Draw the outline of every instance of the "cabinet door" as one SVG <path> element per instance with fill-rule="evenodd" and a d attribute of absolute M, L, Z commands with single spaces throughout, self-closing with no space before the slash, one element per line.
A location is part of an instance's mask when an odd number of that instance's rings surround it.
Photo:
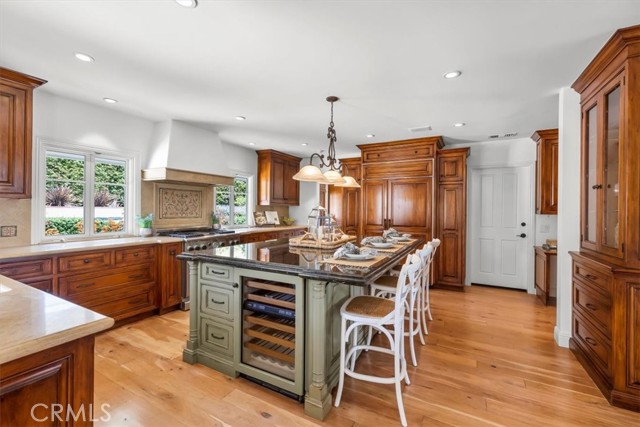
<path fill-rule="evenodd" d="M 27 116 L 31 116 L 27 109 L 28 91 L 0 83 L 0 197 L 29 197 L 31 190 L 30 180 L 31 160 L 30 156 L 31 150 L 31 141 L 26 140 Z"/>
<path fill-rule="evenodd" d="M 271 165 L 272 170 L 271 195 L 271 204 L 281 204 L 285 203 L 285 163 L 282 159 L 272 158 Z"/>
<path fill-rule="evenodd" d="M 392 227 L 400 231 L 422 234 L 430 238 L 432 234 L 432 226 L 433 218 L 432 211 L 433 181 L 431 177 L 428 178 L 412 179 L 398 179 L 388 181 L 388 227 Z"/>
<path fill-rule="evenodd" d="M 464 184 L 444 184 L 439 187 L 438 198 L 439 236 L 435 236 L 441 240 L 441 245 L 437 253 L 438 266 L 437 271 L 437 283 L 463 287 L 465 276 L 465 255 L 464 245 L 466 222 Z"/>
<path fill-rule="evenodd" d="M 344 232 L 350 235 L 358 235 L 358 230 L 360 207 L 360 190 L 352 188 L 345 188 L 343 196 L 342 219 L 342 228 Z"/>
<path fill-rule="evenodd" d="M 387 180 L 371 180 L 364 182 L 362 186 L 363 198 L 363 231 L 364 235 L 372 235 L 381 234 L 385 228 L 387 216 Z"/>
<path fill-rule="evenodd" d="M 175 257 L 182 252 L 182 243 L 161 244 L 161 260 L 160 264 L 161 272 L 160 276 L 161 286 L 161 308 L 165 308 L 179 304 L 181 300 L 182 270 L 182 262 Z"/>
<path fill-rule="evenodd" d="M 284 165 L 284 197 L 287 205 L 292 205 L 296 206 L 299 205 L 299 182 L 293 179 L 293 176 L 298 172 L 299 168 L 299 164 L 290 162 L 286 162 Z"/>

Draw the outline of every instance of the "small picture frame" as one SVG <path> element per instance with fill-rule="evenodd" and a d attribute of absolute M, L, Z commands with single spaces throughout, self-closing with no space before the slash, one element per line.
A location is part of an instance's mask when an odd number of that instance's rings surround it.
<path fill-rule="evenodd" d="M 280 223 L 277 211 L 265 211 L 266 221 L 267 224 L 280 225 Z"/>
<path fill-rule="evenodd" d="M 267 219 L 264 212 L 256 212 L 258 211 L 254 212 L 254 221 L 256 226 L 262 226 L 267 225 Z"/>

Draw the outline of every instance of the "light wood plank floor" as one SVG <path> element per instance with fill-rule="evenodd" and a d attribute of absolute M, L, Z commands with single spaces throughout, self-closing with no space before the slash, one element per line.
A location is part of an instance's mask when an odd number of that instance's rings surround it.
<path fill-rule="evenodd" d="M 474 286 L 463 293 L 432 291 L 433 318 L 426 346 L 418 346 L 419 368 L 410 368 L 411 385 L 404 387 L 404 400 L 409 426 L 580 426 L 640 426 L 640 414 L 609 406 L 585 372 L 570 352 L 555 345 L 553 338 L 555 308 L 541 306 L 534 297 L 522 292 Z M 104 403 L 110 404 L 111 421 L 96 421 L 96 427 L 111 426 L 234 426 L 399 426 L 393 386 L 366 383 L 347 379 L 341 408 L 335 408 L 324 423 L 305 416 L 302 404 L 243 379 L 232 379 L 202 366 L 183 363 L 181 352 L 187 335 L 188 323 L 187 312 L 174 312 L 154 317 L 101 334 L 96 341 L 96 407 Z M 390 372 L 387 357 L 365 354 L 357 363 L 361 372 L 375 369 L 380 372 Z"/>

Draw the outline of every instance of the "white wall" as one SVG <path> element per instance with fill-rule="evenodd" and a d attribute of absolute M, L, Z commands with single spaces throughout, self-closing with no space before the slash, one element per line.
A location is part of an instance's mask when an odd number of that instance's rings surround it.
<path fill-rule="evenodd" d="M 557 268 L 557 309 L 556 326 L 554 330 L 554 337 L 559 346 L 568 347 L 571 334 L 572 285 L 571 258 L 568 252 L 578 250 L 580 237 L 580 97 L 572 88 L 561 88 L 559 100 L 559 176 L 558 243 Z"/>
<path fill-rule="evenodd" d="M 41 137 L 58 142 L 88 146 L 107 150 L 136 152 L 140 154 L 141 164 L 146 164 L 151 138 L 154 128 L 154 123 L 149 120 L 116 111 L 117 105 L 110 107 L 102 107 L 51 94 L 37 89 L 34 93 L 33 126 L 33 134 L 35 138 Z"/>

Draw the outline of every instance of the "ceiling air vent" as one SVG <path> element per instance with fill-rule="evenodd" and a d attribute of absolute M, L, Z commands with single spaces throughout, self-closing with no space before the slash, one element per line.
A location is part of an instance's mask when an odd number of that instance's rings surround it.
<path fill-rule="evenodd" d="M 496 134 L 495 135 L 491 135 L 490 134 L 489 139 L 496 139 L 500 137 L 501 136 Z"/>
<path fill-rule="evenodd" d="M 430 125 L 426 125 L 426 126 L 410 128 L 408 130 L 413 133 L 417 133 L 421 132 L 430 131 L 432 130 L 432 127 Z"/>
<path fill-rule="evenodd" d="M 511 133 L 499 134 L 489 135 L 488 139 L 495 139 L 513 137 L 518 135 L 518 133 L 517 132 L 513 132 Z"/>

